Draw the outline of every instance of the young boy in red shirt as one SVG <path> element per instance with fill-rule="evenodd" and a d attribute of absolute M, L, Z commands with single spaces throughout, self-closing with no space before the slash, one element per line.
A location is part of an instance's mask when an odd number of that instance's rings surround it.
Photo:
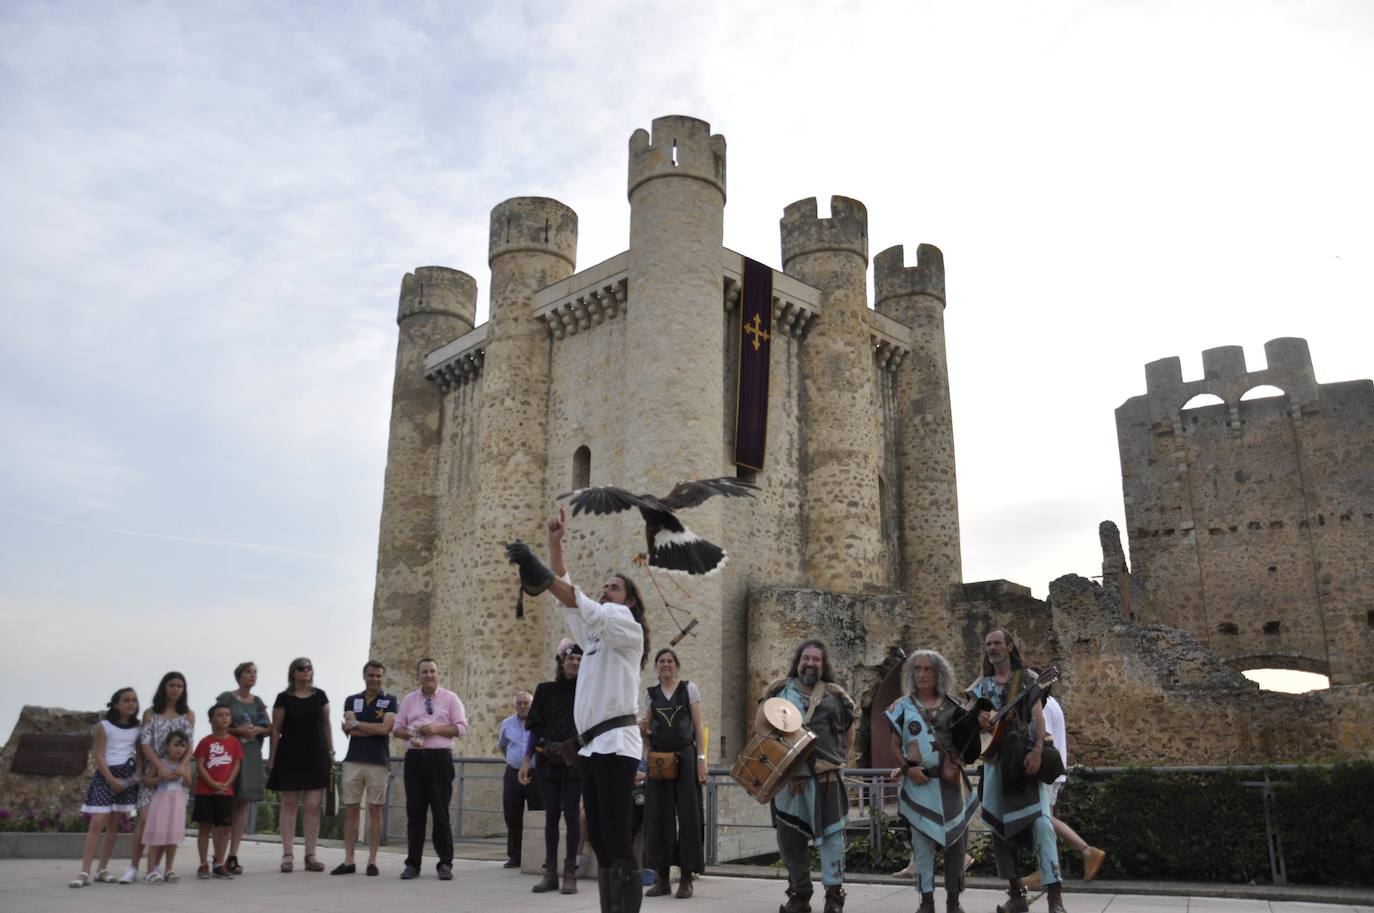
<path fill-rule="evenodd" d="M 197 878 L 228 879 L 232 877 L 223 864 L 230 834 L 233 812 L 233 785 L 241 764 L 243 753 L 239 739 L 230 735 L 231 710 L 227 705 L 217 703 L 209 710 L 212 734 L 203 738 L 195 749 L 197 776 L 192 818 L 198 825 L 197 839 L 200 861 Z M 207 847 L 213 831 L 215 853 L 213 871 L 207 861 Z"/>

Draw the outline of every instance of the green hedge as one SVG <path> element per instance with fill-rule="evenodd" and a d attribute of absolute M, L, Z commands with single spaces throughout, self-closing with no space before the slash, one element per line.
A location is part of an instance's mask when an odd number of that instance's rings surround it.
<path fill-rule="evenodd" d="M 1271 880 L 1261 789 L 1241 784 L 1263 780 L 1263 773 L 1180 774 L 1137 769 L 1108 776 L 1074 771 L 1056 812 L 1087 841 L 1109 851 L 1100 877 L 1267 883 Z M 1374 793 L 1374 762 L 1360 761 L 1269 773 L 1275 788 L 1275 823 L 1282 842 L 1289 882 L 1305 884 L 1374 884 L 1374 851 L 1362 831 Z M 1061 858 L 1069 874 L 1081 875 L 1081 859 L 1061 844 Z"/>
<path fill-rule="evenodd" d="M 1108 850 L 1100 878 L 1245 883 L 1270 883 L 1271 877 L 1261 788 L 1242 784 L 1263 780 L 1263 772 L 1194 774 L 1158 772 L 1143 768 L 1102 775 L 1075 769 L 1056 812 L 1090 844 Z M 1292 883 L 1374 885 L 1374 845 L 1365 831 L 1374 803 L 1374 762 L 1361 761 L 1269 772 L 1275 787 L 1274 820 L 1281 839 L 1288 881 Z M 887 827 L 881 853 L 875 853 L 866 836 L 850 839 L 845 862 L 851 871 L 893 872 L 909 859 L 907 832 L 899 818 L 883 822 Z M 975 859 L 970 874 L 997 876 L 990 838 L 985 832 L 971 833 L 969 851 Z M 1081 878 L 1082 858 L 1060 841 L 1061 865 L 1067 877 Z M 1035 870 L 1031 854 L 1026 849 L 1018 853 L 1021 873 Z"/>

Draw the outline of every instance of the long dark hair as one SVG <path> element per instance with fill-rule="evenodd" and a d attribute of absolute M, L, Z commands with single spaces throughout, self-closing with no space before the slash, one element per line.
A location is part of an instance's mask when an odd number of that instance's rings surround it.
<path fill-rule="evenodd" d="M 992 628 L 984 635 L 984 645 L 988 636 L 994 632 L 1000 632 L 1009 649 L 1010 665 L 1012 669 L 1020 669 L 1025 668 L 1024 662 L 1016 645 L 1012 634 L 1005 628 Z M 985 677 L 990 677 L 994 675 L 995 671 L 986 654 L 986 646 L 983 646 L 982 672 Z"/>
<path fill-rule="evenodd" d="M 107 704 L 107 710 L 104 719 L 112 723 L 119 723 L 124 722 L 119 711 L 117 706 L 125 693 L 135 692 L 135 689 L 131 687 L 126 687 L 116 690 Z M 137 709 L 131 719 L 137 720 Z"/>
<path fill-rule="evenodd" d="M 152 702 L 152 708 L 155 713 L 162 714 L 167 709 L 168 701 L 166 693 L 166 686 L 172 679 L 179 679 L 184 687 L 175 707 L 177 713 L 184 716 L 190 711 L 187 696 L 188 690 L 185 676 L 177 671 L 170 671 L 162 677 Z"/>
<path fill-rule="evenodd" d="M 829 683 L 834 683 L 835 681 L 829 655 L 828 647 L 824 641 L 812 638 L 804 641 L 796 648 L 789 671 L 789 677 L 798 678 L 798 668 L 802 654 L 807 648 L 812 647 L 820 649 L 823 656 L 820 680 Z"/>
<path fill-rule="evenodd" d="M 650 627 L 647 621 L 645 606 L 638 587 L 631 578 L 621 573 L 615 573 L 611 575 L 620 578 L 625 586 L 627 600 L 633 599 L 633 606 L 627 604 L 635 621 L 641 625 L 643 636 L 643 644 L 640 664 L 641 670 L 646 667 L 651 647 L 651 638 Z"/>

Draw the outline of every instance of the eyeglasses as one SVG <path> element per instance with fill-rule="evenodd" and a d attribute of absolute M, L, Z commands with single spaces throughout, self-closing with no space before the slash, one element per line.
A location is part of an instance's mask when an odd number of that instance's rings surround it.
<path fill-rule="evenodd" d="M 426 696 L 425 703 L 426 713 L 432 715 L 434 712 L 433 707 L 432 698 Z"/>
<path fill-rule="evenodd" d="M 294 668 L 294 671 L 301 672 L 309 672 L 313 671 L 313 666 L 309 665 L 302 665 Z"/>

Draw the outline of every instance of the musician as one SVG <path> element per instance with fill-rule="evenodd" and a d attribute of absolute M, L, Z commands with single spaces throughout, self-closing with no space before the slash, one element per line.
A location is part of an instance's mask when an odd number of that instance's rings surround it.
<path fill-rule="evenodd" d="M 843 890 L 844 832 L 849 797 L 839 774 L 852 747 L 855 706 L 848 693 L 835 682 L 824 641 L 807 639 L 796 648 L 788 675 L 771 683 L 761 698 L 755 721 L 756 730 L 767 731 L 762 701 L 778 696 L 792 703 L 803 715 L 803 726 L 816 735 L 815 750 L 773 800 L 771 810 L 780 853 L 788 871 L 787 902 L 780 907 L 779 913 L 809 913 L 813 889 L 810 881 L 809 846 L 815 844 L 819 850 L 825 894 L 824 913 L 842 913 L 845 895 Z"/>
<path fill-rule="evenodd" d="M 958 903 L 963 883 L 966 832 L 978 805 L 951 735 L 956 717 L 963 716 L 964 708 L 955 698 L 955 676 L 947 660 L 936 651 L 922 650 L 913 652 L 904 662 L 901 673 L 904 695 L 892 704 L 884 714 L 892 729 L 892 747 L 903 760 L 902 767 L 893 770 L 890 779 L 902 781 L 899 810 L 910 826 L 916 886 L 922 897 L 918 913 L 934 913 L 934 847 L 943 847 L 947 913 L 963 913 Z"/>
<path fill-rule="evenodd" d="M 1015 702 L 1015 707 L 1003 717 L 1006 734 L 983 768 L 981 784 L 982 819 L 991 829 L 998 874 L 1009 881 L 1008 903 L 997 907 L 998 913 L 1027 913 L 1026 888 L 1016 872 L 1014 846 L 1030 842 L 1037 858 L 1042 882 L 1048 894 L 1049 913 L 1065 913 L 1058 854 L 1048 789 L 1037 777 L 1045 747 L 1046 728 L 1042 708 L 1043 695 L 1035 685 L 1036 671 L 1026 668 L 1011 633 L 996 627 L 985 635 L 982 675 L 969 686 L 967 693 L 980 707 L 980 724 L 984 731 L 992 732 L 994 713 Z"/>
<path fill-rule="evenodd" d="M 635 774 L 642 754 L 642 740 L 637 720 L 640 672 L 647 663 L 650 640 L 643 602 L 634 583 L 621 574 L 606 579 L 599 601 L 594 601 L 571 583 L 563 560 L 562 545 L 565 529 L 563 510 L 547 524 L 551 571 L 520 541 L 507 546 L 507 558 L 520 567 L 522 591 L 535 594 L 547 588 L 564 608 L 571 635 L 584 649 L 574 699 L 574 720 L 582 748 L 578 751 L 588 836 L 597 856 L 601 909 L 638 913 L 642 900 L 642 878 L 632 840 L 632 809 Z"/>

